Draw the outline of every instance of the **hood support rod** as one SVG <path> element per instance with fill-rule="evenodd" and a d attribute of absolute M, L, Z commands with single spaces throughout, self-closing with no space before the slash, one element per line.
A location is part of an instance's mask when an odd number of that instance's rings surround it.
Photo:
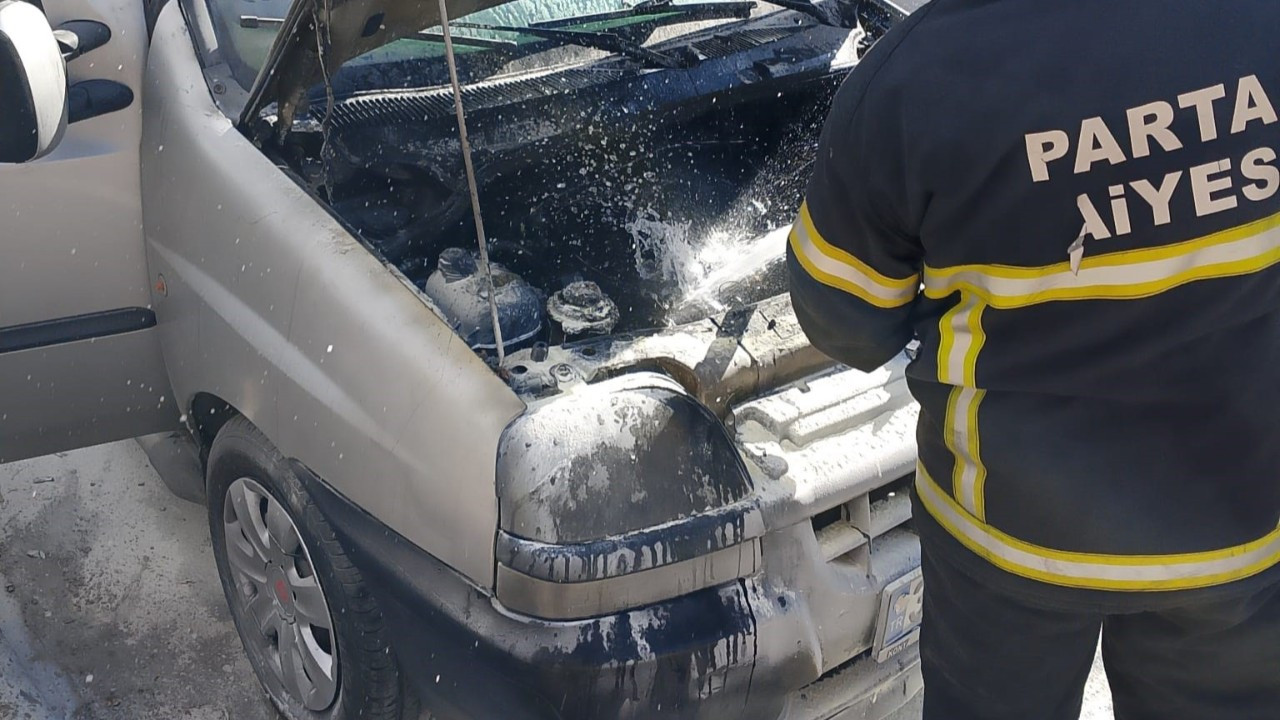
<path fill-rule="evenodd" d="M 486 276 L 490 310 L 496 349 L 498 366 L 503 365 L 505 354 L 494 281 L 488 253 L 487 240 L 484 228 L 477 184 L 467 130 L 460 83 L 459 79 L 445 0 L 439 0 L 440 19 L 446 57 L 454 99 L 461 148 L 477 237 L 480 264 Z"/>

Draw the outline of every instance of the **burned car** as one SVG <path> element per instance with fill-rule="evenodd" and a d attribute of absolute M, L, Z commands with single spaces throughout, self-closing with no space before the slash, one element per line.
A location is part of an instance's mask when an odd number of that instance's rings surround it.
<path fill-rule="evenodd" d="M 0 1 L 0 37 L 24 29 L 29 41 L 0 43 L 16 73 L 14 127 L 0 172 L 7 241 L 0 267 L 0 462 L 137 435 L 174 492 L 208 505 L 212 540 L 227 601 L 253 667 L 276 706 L 291 718 L 647 718 L 886 718 L 918 692 L 919 552 L 907 493 L 915 462 L 915 409 L 904 382 L 905 356 L 870 374 L 838 365 L 807 344 L 787 299 L 782 256 L 830 97 L 864 50 L 913 7 L 880 0 L 446 0 L 177 0 L 140 6 L 45 0 L 53 32 L 32 5 Z"/>

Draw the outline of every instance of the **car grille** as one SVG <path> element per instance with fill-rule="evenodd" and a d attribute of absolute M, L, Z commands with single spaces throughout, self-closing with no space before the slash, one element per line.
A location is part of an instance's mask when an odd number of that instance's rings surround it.
<path fill-rule="evenodd" d="M 878 541 L 895 539 L 914 532 L 911 521 L 910 487 L 915 477 L 911 474 L 889 483 L 869 493 L 814 516 L 811 521 L 820 550 L 825 561 L 861 567 L 867 575 L 890 575 L 897 567 L 873 567 L 873 549 Z"/>
<path fill-rule="evenodd" d="M 761 469 L 761 490 L 766 500 L 768 522 L 779 528 L 802 522 L 810 524 L 822 559 L 845 571 L 883 580 L 893 579 L 910 570 L 918 558 L 910 501 L 916 457 L 914 437 L 918 408 L 911 398 L 904 375 L 906 358 L 900 358 L 869 374 L 846 368 L 815 375 L 734 407 L 737 436 L 746 456 Z"/>

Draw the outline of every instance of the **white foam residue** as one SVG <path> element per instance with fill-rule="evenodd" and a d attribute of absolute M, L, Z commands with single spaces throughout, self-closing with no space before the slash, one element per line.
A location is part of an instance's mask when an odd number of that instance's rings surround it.
<path fill-rule="evenodd" d="M 690 221 L 667 221 L 651 208 L 643 209 L 625 228 L 632 236 L 636 272 L 642 279 L 657 281 L 654 285 L 663 288 L 664 299 L 670 302 L 686 302 L 697 299 L 712 301 L 716 292 L 722 285 L 742 277 L 780 255 L 784 246 L 775 232 L 755 236 L 733 231 L 729 223 L 703 233 L 695 232 Z M 724 310 L 717 303 L 711 302 L 711 311 Z"/>

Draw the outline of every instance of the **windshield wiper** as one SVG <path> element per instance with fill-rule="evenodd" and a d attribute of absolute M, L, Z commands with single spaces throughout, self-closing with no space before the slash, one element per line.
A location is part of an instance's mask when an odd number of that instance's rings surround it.
<path fill-rule="evenodd" d="M 450 37 L 455 45 L 487 49 L 509 49 L 517 47 L 517 43 L 513 41 L 496 39 L 475 37 L 454 34 Z M 418 40 L 443 43 L 443 32 L 432 30 L 422 30 L 415 35 Z M 450 27 L 457 27 L 460 23 L 453 22 Z"/>
<path fill-rule="evenodd" d="M 626 56 L 650 65 L 670 69 L 687 67 L 686 61 L 644 47 L 640 44 L 613 33 L 601 31 L 586 31 L 527 26 L 516 26 L 462 22 L 452 22 L 451 27 L 479 30 L 514 33 L 548 40 L 564 45 L 574 45 L 591 48 Z"/>
<path fill-rule="evenodd" d="M 692 21 L 735 18 L 740 19 L 749 18 L 756 0 L 708 2 L 675 4 L 670 0 L 649 0 L 622 10 L 561 18 L 531 23 L 531 27 L 544 28 L 562 28 L 616 20 L 668 15 L 678 16 L 679 21 Z"/>

